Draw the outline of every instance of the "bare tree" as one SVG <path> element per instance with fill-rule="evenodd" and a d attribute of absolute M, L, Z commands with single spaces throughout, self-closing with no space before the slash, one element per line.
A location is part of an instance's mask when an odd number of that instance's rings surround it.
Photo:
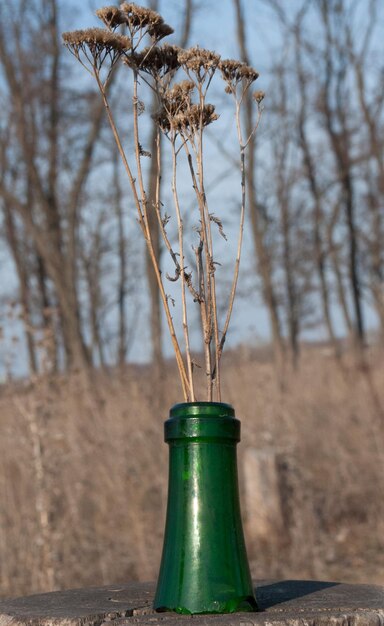
<path fill-rule="evenodd" d="M 382 7 L 377 0 L 370 0 L 368 13 L 364 2 L 317 0 L 313 3 L 301 2 L 289 7 L 281 0 L 265 0 L 264 4 L 271 8 L 281 27 L 281 35 L 284 48 L 284 73 L 274 77 L 274 93 L 285 79 L 288 83 L 286 98 L 290 113 L 289 124 L 294 130 L 298 147 L 297 176 L 296 186 L 301 188 L 301 197 L 307 208 L 306 219 L 311 225 L 313 247 L 311 260 L 318 287 L 313 296 L 320 301 L 323 321 L 336 352 L 338 348 L 333 313 L 336 307 L 340 308 L 346 331 L 358 346 L 364 345 L 365 335 L 364 306 L 374 303 L 379 320 L 383 320 L 383 259 L 382 255 L 383 207 L 383 95 L 377 84 L 382 84 L 382 63 L 377 53 L 380 40 L 376 29 L 382 15 Z M 278 189 L 282 166 L 281 153 L 273 157 L 271 169 L 276 175 L 275 189 Z M 277 129 L 280 117 L 277 113 L 271 134 Z M 283 195 L 279 200 L 280 210 L 285 214 Z M 299 242 L 294 235 L 295 249 Z"/>
<path fill-rule="evenodd" d="M 326 236 L 324 232 L 325 220 L 324 212 L 323 191 L 320 184 L 316 166 L 316 161 L 312 151 L 311 143 L 308 134 L 309 107 L 308 102 L 307 83 L 303 66 L 300 21 L 296 28 L 296 39 L 295 50 L 297 79 L 300 97 L 300 107 L 297 119 L 297 126 L 298 142 L 301 150 L 304 175 L 308 181 L 308 185 L 313 204 L 313 223 L 314 261 L 319 280 L 321 301 L 323 316 L 330 340 L 336 353 L 338 353 L 336 335 L 332 318 L 330 298 L 330 289 L 327 275 L 326 262 Z"/>
<path fill-rule="evenodd" d="M 364 133 L 364 141 L 368 146 L 366 161 L 366 166 L 363 170 L 363 176 L 367 184 L 366 202 L 369 210 L 370 225 L 366 248 L 370 259 L 367 266 L 368 277 L 367 281 L 380 322 L 382 339 L 384 335 L 384 260 L 382 243 L 384 235 L 383 225 L 384 177 L 384 153 L 383 120 L 384 100 L 383 87 L 383 67 L 373 67 L 376 72 L 375 81 L 380 87 L 372 92 L 368 80 L 375 30 L 382 17 L 377 0 L 370 0 L 367 14 L 368 20 L 359 42 L 355 38 L 350 21 L 345 20 L 344 26 L 345 30 L 346 52 L 353 71 Z"/>
<path fill-rule="evenodd" d="M 258 268 L 262 281 L 262 288 L 263 298 L 268 310 L 271 325 L 274 349 L 277 361 L 280 365 L 283 359 L 284 349 L 281 328 L 281 322 L 279 316 L 276 291 L 273 281 L 272 261 L 265 240 L 265 223 L 262 218 L 260 202 L 258 202 L 255 176 L 256 162 L 256 137 L 252 136 L 249 147 L 249 155 L 247 173 L 249 194 L 248 199 L 252 230 L 258 264 Z M 245 18 L 241 0 L 233 0 L 236 15 L 237 37 L 242 61 L 249 64 L 249 56 L 245 26 Z M 254 111 L 250 94 L 247 95 L 244 109 L 246 132 L 250 135 L 254 122 Z"/>
<path fill-rule="evenodd" d="M 274 136 L 271 140 L 272 144 L 273 158 L 276 165 L 275 176 L 275 193 L 280 219 L 280 227 L 282 243 L 282 266 L 284 278 L 284 296 L 288 331 L 289 343 L 293 367 L 297 365 L 299 354 L 299 330 L 300 324 L 299 297 L 297 279 L 298 273 L 295 267 L 295 258 L 294 247 L 299 248 L 302 244 L 297 241 L 296 218 L 293 206 L 294 200 L 292 196 L 294 188 L 294 181 L 295 173 L 292 169 L 291 158 L 292 134 L 288 104 L 289 100 L 287 90 L 287 83 L 283 66 L 278 66 L 274 74 L 277 84 L 275 110 L 277 119 L 274 130 Z"/>
<path fill-rule="evenodd" d="M 12 117 L 9 121 L 14 129 L 15 137 L 12 159 L 18 159 L 24 166 L 19 168 L 17 184 L 11 185 L 11 162 L 3 164 L 4 174 L 1 179 L 0 192 L 4 204 L 22 220 L 26 234 L 33 242 L 40 259 L 42 287 L 48 277 L 54 287 L 60 317 L 66 360 L 70 366 L 82 366 L 90 360 L 82 332 L 77 286 L 78 232 L 81 195 L 90 172 L 95 146 L 100 133 L 104 113 L 102 105 L 97 101 L 91 107 L 90 123 L 86 122 L 75 150 L 70 145 L 73 137 L 63 138 L 62 131 L 70 123 L 63 113 L 70 94 L 61 79 L 62 65 L 62 54 L 59 42 L 58 9 L 57 0 L 36 0 L 31 3 L 16 2 L 11 7 L 3 5 L 0 9 L 0 66 L 5 92 L 11 103 Z M 70 162 L 74 173 L 68 184 Z M 64 192 L 63 173 L 66 179 Z"/>
<path fill-rule="evenodd" d="M 117 362 L 122 366 L 125 362 L 127 351 L 127 313 L 126 309 L 127 281 L 128 268 L 126 242 L 123 214 L 122 192 L 119 171 L 119 156 L 114 144 L 113 147 L 113 181 L 114 195 L 113 202 L 117 221 L 118 237 L 118 258 L 119 262 L 118 295 L 117 301 L 118 307 L 118 325 L 119 329 L 118 350 L 118 355 Z"/>
<path fill-rule="evenodd" d="M 365 335 L 362 304 L 362 283 L 358 258 L 359 254 L 359 244 L 356 219 L 356 198 L 353 180 L 351 152 L 352 148 L 350 119 L 348 119 L 348 101 L 350 96 L 348 92 L 347 81 L 347 73 L 348 57 L 340 43 L 344 16 L 344 3 L 340 2 L 337 6 L 322 0 L 319 7 L 325 30 L 325 42 L 323 62 L 323 75 L 320 107 L 339 174 L 341 191 L 341 200 L 349 237 L 348 242 L 349 276 L 355 316 L 355 338 L 362 345 Z"/>

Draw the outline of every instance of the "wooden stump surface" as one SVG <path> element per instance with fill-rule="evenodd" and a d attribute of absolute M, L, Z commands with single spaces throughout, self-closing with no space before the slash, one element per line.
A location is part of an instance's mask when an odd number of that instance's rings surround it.
<path fill-rule="evenodd" d="M 154 583 L 132 583 L 95 588 L 79 589 L 35 595 L 0 602 L 0 626 L 129 626 L 133 624 L 155 626 L 160 624 L 164 626 L 189 623 L 193 626 L 215 626 L 219 625 L 248 626 L 326 626 L 384 626 L 384 588 L 372 585 L 355 585 L 315 581 L 259 581 L 255 582 L 256 596 L 260 609 L 258 613 L 241 613 L 222 615 L 183 616 L 172 613 L 156 613 L 152 608 Z"/>

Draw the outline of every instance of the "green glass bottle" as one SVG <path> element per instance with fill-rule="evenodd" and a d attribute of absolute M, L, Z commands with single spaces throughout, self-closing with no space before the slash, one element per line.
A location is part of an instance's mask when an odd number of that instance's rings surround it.
<path fill-rule="evenodd" d="M 240 511 L 237 470 L 236 445 L 240 439 L 240 422 L 234 417 L 234 410 L 230 405 L 222 403 L 196 402 L 175 405 L 170 412 L 170 419 L 165 422 L 165 440 L 170 446 L 169 478 L 167 515 L 162 559 L 154 604 L 155 610 L 168 610 L 183 614 L 212 613 L 227 613 L 257 610 L 246 552 Z"/>

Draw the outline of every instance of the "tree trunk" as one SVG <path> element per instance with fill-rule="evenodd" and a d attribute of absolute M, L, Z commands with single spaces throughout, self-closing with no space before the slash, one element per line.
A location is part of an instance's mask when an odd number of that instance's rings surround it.
<path fill-rule="evenodd" d="M 337 20 L 340 16 L 332 13 L 332 7 L 323 0 L 321 4 L 321 12 L 324 25 L 327 45 L 325 56 L 325 65 L 326 73 L 324 77 L 322 108 L 325 126 L 338 170 L 341 190 L 341 203 L 343 208 L 348 234 L 348 272 L 355 317 L 354 324 L 354 337 L 356 345 L 361 348 L 364 344 L 364 337 L 365 333 L 363 316 L 361 283 L 358 259 L 359 254 L 358 239 L 355 211 L 355 194 L 351 169 L 351 142 L 350 131 L 346 118 L 347 113 L 346 109 L 347 103 L 346 80 L 347 51 L 340 46 L 335 47 L 331 24 L 331 20 L 335 18 L 334 29 L 339 26 Z"/>
<path fill-rule="evenodd" d="M 349 337 L 353 337 L 353 324 L 350 313 L 346 295 L 344 282 L 340 266 L 339 253 L 336 245 L 333 239 L 333 231 L 335 227 L 339 210 L 338 204 L 334 209 L 333 214 L 327 228 L 328 244 L 329 251 L 336 282 L 336 289 L 339 302 L 343 315 L 347 331 Z"/>
<path fill-rule="evenodd" d="M 121 366 L 125 363 L 127 348 L 126 302 L 127 268 L 126 247 L 124 225 L 122 205 L 122 194 L 118 169 L 119 157 L 117 150 L 113 146 L 113 177 L 114 199 L 114 207 L 117 220 L 118 236 L 118 259 L 119 263 L 118 294 L 118 319 L 119 333 L 117 353 L 117 361 Z"/>
<path fill-rule="evenodd" d="M 59 317 L 59 311 L 55 312 L 55 307 L 51 304 L 47 286 L 47 275 L 44 262 L 40 255 L 36 252 L 36 273 L 39 295 L 41 318 L 43 322 L 44 334 L 49 337 L 48 344 L 48 356 L 52 372 L 57 372 L 59 364 L 59 346 L 60 340 L 58 334 L 57 321 L 59 321 L 61 330 L 61 319 L 57 320 L 56 318 Z"/>
<path fill-rule="evenodd" d="M 280 369 L 284 359 L 284 345 L 281 333 L 281 326 L 272 274 L 272 262 L 264 238 L 264 229 L 260 213 L 260 208 L 258 204 L 255 180 L 255 161 L 256 141 L 252 136 L 249 147 L 249 158 L 247 171 L 249 195 L 249 205 L 252 231 L 259 271 L 262 279 L 262 292 L 264 301 L 268 311 L 271 326 L 273 343 L 276 362 Z M 241 60 L 249 65 L 249 60 L 244 23 L 244 18 L 241 5 L 241 0 L 234 0 L 237 24 L 237 35 L 240 52 Z M 246 137 L 251 134 L 253 127 L 253 104 L 252 97 L 249 93 L 246 100 L 245 115 Z"/>
<path fill-rule="evenodd" d="M 326 273 L 325 262 L 325 252 L 322 239 L 322 233 L 323 213 L 321 192 L 317 180 L 315 163 L 312 157 L 310 145 L 306 130 L 307 114 L 307 103 L 306 86 L 301 63 L 301 44 L 299 32 L 297 35 L 296 58 L 298 80 L 301 100 L 301 109 L 298 116 L 298 132 L 299 144 L 301 149 L 305 176 L 308 181 L 310 191 L 314 204 L 313 227 L 314 253 L 315 265 L 319 280 L 320 288 L 320 297 L 324 320 L 328 335 L 336 356 L 339 354 L 339 350 L 333 325 L 331 314 L 329 290 Z"/>
<path fill-rule="evenodd" d="M 25 261 L 25 258 L 20 250 L 15 223 L 12 212 L 5 202 L 3 208 L 5 219 L 5 230 L 8 244 L 12 254 L 18 276 L 20 295 L 20 301 L 22 309 L 23 318 L 23 322 L 27 347 L 30 373 L 35 375 L 38 371 L 38 367 L 35 349 L 35 345 L 32 318 L 31 314 L 32 308 L 30 284 L 30 276 L 27 269 L 28 265 Z"/>

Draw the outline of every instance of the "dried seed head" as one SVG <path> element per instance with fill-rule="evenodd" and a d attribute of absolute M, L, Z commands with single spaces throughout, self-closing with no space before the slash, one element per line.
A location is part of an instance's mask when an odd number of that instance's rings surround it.
<path fill-rule="evenodd" d="M 120 6 L 120 10 L 125 14 L 125 18 L 134 26 L 139 26 L 141 27 L 158 23 L 163 23 L 163 19 L 158 13 L 151 9 L 137 5 L 134 3 L 127 2 L 123 2 Z"/>
<path fill-rule="evenodd" d="M 87 47 L 93 57 L 97 56 L 103 51 L 108 53 L 113 52 L 121 53 L 131 49 L 131 41 L 129 37 L 121 35 L 99 28 L 92 28 L 94 29 L 79 30 L 63 33 L 62 37 L 65 45 L 73 52 L 77 55 Z"/>
<path fill-rule="evenodd" d="M 185 69 L 193 71 L 195 73 L 199 73 L 203 70 L 213 73 L 218 66 L 220 61 L 220 56 L 214 52 L 204 49 L 202 49 L 197 46 L 186 50 L 181 50 L 179 54 L 179 62 Z"/>
<path fill-rule="evenodd" d="M 262 91 L 257 91 L 253 93 L 253 98 L 259 105 L 263 101 L 265 97 L 265 93 Z"/>
<path fill-rule="evenodd" d="M 97 10 L 96 13 L 97 17 L 109 28 L 113 30 L 119 26 L 125 23 L 125 17 L 122 11 L 118 7 L 114 6 L 109 6 Z"/>
<path fill-rule="evenodd" d="M 186 131 L 190 133 L 196 132 L 198 128 L 206 126 L 218 118 L 213 105 L 209 104 L 202 106 L 199 104 L 192 104 L 192 95 L 196 85 L 190 81 L 183 81 L 180 83 L 176 84 L 164 94 L 162 104 L 162 108 L 154 117 L 162 130 L 166 133 L 172 130 L 182 133 Z"/>
<path fill-rule="evenodd" d="M 240 82 L 244 80 L 250 84 L 258 78 L 259 74 L 250 66 L 245 63 L 239 61 L 233 60 L 222 60 L 219 64 L 219 68 L 221 72 L 223 78 L 228 84 L 232 86 L 236 86 Z"/>
<path fill-rule="evenodd" d="M 144 7 L 139 6 L 134 3 L 124 2 L 120 5 L 120 13 L 122 18 L 132 34 L 133 34 L 144 28 L 154 41 L 158 41 L 169 34 L 173 33 L 173 29 L 169 25 L 165 24 L 163 18 L 154 10 Z"/>
<path fill-rule="evenodd" d="M 193 92 L 195 88 L 195 84 L 191 81 L 185 80 L 179 83 L 175 83 L 169 91 L 167 92 L 166 97 L 168 101 L 187 102 L 191 102 L 191 97 Z"/>
<path fill-rule="evenodd" d="M 171 115 L 166 109 L 161 109 L 159 113 L 154 116 L 155 121 L 157 122 L 164 133 L 168 133 L 172 130 L 182 133 L 188 130 L 193 130 L 198 128 L 200 121 L 200 111 L 197 111 L 198 105 L 191 105 L 190 109 L 186 112 L 181 111 L 175 115 Z M 205 124 L 203 120 L 203 125 L 209 124 L 208 117 L 209 114 L 205 113 L 204 116 Z M 213 122 L 213 119 L 209 120 Z"/>
<path fill-rule="evenodd" d="M 164 109 L 167 113 L 168 117 L 173 117 L 181 112 L 189 109 L 192 105 L 192 96 L 195 86 L 193 82 L 189 81 L 182 81 L 182 82 L 174 84 L 173 87 L 166 90 L 165 94 L 163 94 L 162 101 Z"/>
<path fill-rule="evenodd" d="M 141 52 L 132 54 L 126 57 L 123 62 L 132 68 L 145 72 L 157 77 L 166 75 L 168 72 L 176 70 L 180 67 L 178 60 L 179 47 L 172 45 L 165 44 L 162 46 L 157 46 L 146 48 Z"/>
<path fill-rule="evenodd" d="M 175 118 L 174 122 L 179 125 L 180 130 L 187 127 L 197 130 L 200 126 L 204 127 L 217 120 L 219 116 L 215 112 L 215 107 L 211 104 L 207 104 L 202 107 L 197 104 L 193 104 L 187 112 L 180 114 Z"/>
<path fill-rule="evenodd" d="M 155 41 L 159 41 L 165 37 L 170 35 L 175 31 L 172 27 L 165 23 L 160 23 L 162 24 L 157 24 L 149 28 L 148 29 L 148 33 Z"/>

